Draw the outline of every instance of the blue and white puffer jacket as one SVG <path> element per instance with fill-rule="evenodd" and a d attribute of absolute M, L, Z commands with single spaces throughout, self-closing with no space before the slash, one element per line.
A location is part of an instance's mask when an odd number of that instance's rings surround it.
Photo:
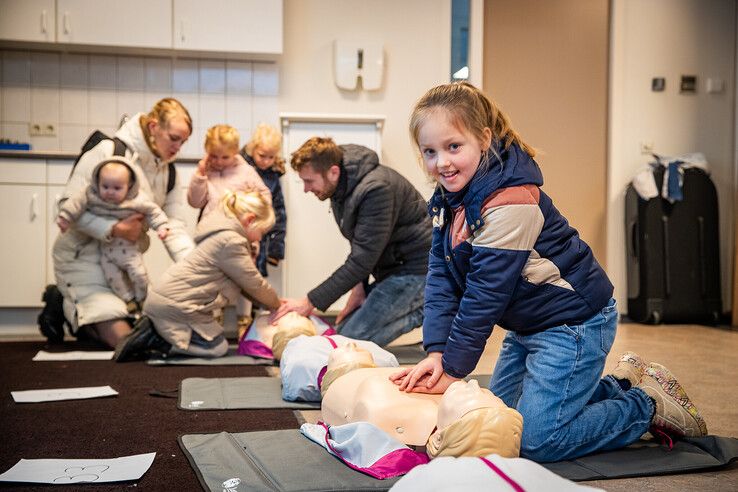
<path fill-rule="evenodd" d="M 490 151 L 489 167 L 480 166 L 475 176 L 463 190 L 451 194 L 439 186 L 429 202 L 429 212 L 433 221 L 433 232 L 425 294 L 423 337 L 426 352 L 443 352 L 443 368 L 452 377 L 466 377 L 475 367 L 495 324 L 519 333 L 530 333 L 565 324 L 576 324 L 587 320 L 604 307 L 612 296 L 613 287 L 591 250 L 554 206 L 550 197 L 542 191 L 543 178 L 538 164 L 525 152 L 515 144 L 499 152 L 499 159 Z"/>

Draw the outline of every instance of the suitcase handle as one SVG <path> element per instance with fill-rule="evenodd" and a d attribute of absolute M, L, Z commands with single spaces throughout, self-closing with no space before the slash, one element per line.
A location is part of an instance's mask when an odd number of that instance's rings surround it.
<path fill-rule="evenodd" d="M 705 254 L 704 239 L 705 235 L 704 230 L 704 219 L 701 215 L 697 217 L 698 225 L 699 254 L 700 272 L 700 282 L 701 294 L 704 298 L 706 294 L 706 273 Z"/>
<path fill-rule="evenodd" d="M 630 226 L 630 232 L 631 236 L 630 240 L 631 252 L 631 256 L 636 259 L 638 259 L 639 246 L 638 227 L 637 221 L 633 221 Z"/>
<path fill-rule="evenodd" d="M 668 216 L 662 216 L 663 245 L 663 259 L 665 290 L 665 296 L 667 299 L 670 295 L 670 267 L 669 250 L 670 252 L 669 243 L 669 233 Z"/>

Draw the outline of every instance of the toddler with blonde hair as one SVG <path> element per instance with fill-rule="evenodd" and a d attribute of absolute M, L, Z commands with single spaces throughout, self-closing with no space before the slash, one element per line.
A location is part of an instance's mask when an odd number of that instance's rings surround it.
<path fill-rule="evenodd" d="M 230 191 L 241 191 L 256 190 L 260 192 L 268 202 L 272 202 L 271 192 L 259 175 L 239 154 L 240 138 L 239 131 L 230 125 L 219 124 L 208 129 L 204 144 L 206 155 L 198 164 L 196 172 L 192 176 L 187 195 L 189 204 L 194 207 L 202 209 L 201 218 L 207 215 L 215 209 L 224 195 Z M 251 314 L 252 308 L 251 304 L 243 298 L 235 299 L 239 330 L 250 325 L 252 318 Z M 254 247 L 252 251 L 256 259 L 260 251 L 258 242 Z"/>
<path fill-rule="evenodd" d="M 279 178 L 285 173 L 284 159 L 280 155 L 281 151 L 282 137 L 280 131 L 269 125 L 261 123 L 255 129 L 249 141 L 241 151 L 241 156 L 253 167 L 270 191 L 272 196 L 272 202 L 276 217 L 275 226 L 265 235 L 260 244 L 259 252 L 256 262 L 262 275 L 267 276 L 267 263 L 273 266 L 277 266 L 280 260 L 284 259 L 285 249 L 286 222 L 287 218 L 283 195 Z"/>

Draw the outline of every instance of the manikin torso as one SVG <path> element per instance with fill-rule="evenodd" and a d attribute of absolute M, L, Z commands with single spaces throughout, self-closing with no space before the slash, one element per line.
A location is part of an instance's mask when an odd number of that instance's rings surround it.
<path fill-rule="evenodd" d="M 372 423 L 399 441 L 409 445 L 424 446 L 436 426 L 438 407 L 442 395 L 427 395 L 416 393 L 407 393 L 399 391 L 397 386 L 388 379 L 390 375 L 397 372 L 397 368 L 365 368 L 349 372 L 335 380 L 323 397 L 321 409 L 323 421 L 330 425 L 340 425 L 348 423 L 363 421 Z"/>
<path fill-rule="evenodd" d="M 480 388 L 476 380 L 454 382 L 443 395 L 438 394 L 434 395 L 402 392 L 388 377 L 398 369 L 388 368 L 367 368 L 354 370 L 336 379 L 324 395 L 321 408 L 323 421 L 330 425 L 339 425 L 354 422 L 364 421 L 372 423 L 396 439 L 408 445 L 424 446 L 435 429 L 442 430 L 473 410 L 484 408 L 492 408 L 507 409 L 506 405 L 486 388 Z"/>

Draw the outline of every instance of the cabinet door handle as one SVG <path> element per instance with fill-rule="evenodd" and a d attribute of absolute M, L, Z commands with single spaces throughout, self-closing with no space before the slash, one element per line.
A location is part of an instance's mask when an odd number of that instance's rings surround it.
<path fill-rule="evenodd" d="M 46 10 L 42 10 L 41 17 L 41 33 L 46 34 L 47 32 L 47 12 Z"/>
<path fill-rule="evenodd" d="M 71 23 L 69 17 L 70 17 L 68 12 L 64 12 L 63 19 L 63 28 L 64 34 L 68 35 L 71 34 Z"/>
<path fill-rule="evenodd" d="M 37 218 L 38 214 L 38 209 L 37 205 L 38 195 L 35 193 L 32 195 L 30 211 L 30 220 L 33 221 Z"/>
<path fill-rule="evenodd" d="M 182 20 L 180 24 L 181 24 L 180 28 L 180 32 L 181 42 L 185 42 L 186 37 L 185 33 L 186 25 L 186 21 L 184 20 Z"/>

